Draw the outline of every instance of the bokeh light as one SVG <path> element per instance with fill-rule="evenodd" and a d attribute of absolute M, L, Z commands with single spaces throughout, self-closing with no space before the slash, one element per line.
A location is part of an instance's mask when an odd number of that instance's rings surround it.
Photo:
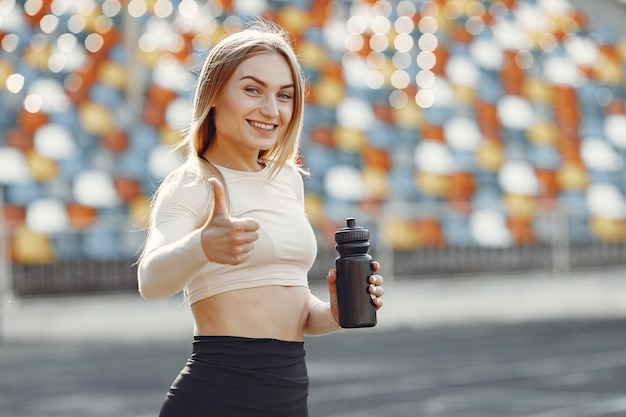
<path fill-rule="evenodd" d="M 533 167 L 528 163 L 524 161 L 514 160 L 508 160 L 500 169 L 498 178 L 499 184 L 504 192 L 512 194 L 527 195 L 537 195 L 539 190 L 537 180 L 535 176 Z"/>
<path fill-rule="evenodd" d="M 26 163 L 24 155 L 18 149 L 7 147 L 2 147 L 0 150 L 0 184 L 17 184 L 24 183 L 31 179 Z"/>
<path fill-rule="evenodd" d="M 324 186 L 325 192 L 331 197 L 339 200 L 352 201 L 357 201 L 362 200 L 365 194 L 365 190 L 360 171 L 354 167 L 346 165 L 338 165 L 328 170 L 325 175 Z"/>
<path fill-rule="evenodd" d="M 74 181 L 73 186 L 73 194 L 76 201 L 87 206 L 98 208 L 114 207 L 120 203 L 115 190 L 112 175 L 102 170 L 90 169 L 79 174 Z"/>
<path fill-rule="evenodd" d="M 586 201 L 588 209 L 591 213 L 600 217 L 623 220 L 626 216 L 626 206 L 622 192 L 617 186 L 611 184 L 601 183 L 595 183 L 590 186 L 587 192 Z"/>
<path fill-rule="evenodd" d="M 7 90 L 13 93 L 19 93 L 22 89 L 24 85 L 25 80 L 23 75 L 14 73 L 9 76 L 6 81 L 6 86 Z"/>
<path fill-rule="evenodd" d="M 40 128 L 35 132 L 34 139 L 34 146 L 38 153 L 46 157 L 57 160 L 71 158 L 77 150 L 77 146 L 75 142 L 71 131 L 65 126 L 57 124 L 49 124 Z"/>
<path fill-rule="evenodd" d="M 42 198 L 31 203 L 26 210 L 26 225 L 32 230 L 36 232 L 48 234 L 63 232 L 67 228 L 68 222 L 66 210 L 64 202 L 55 198 Z"/>
<path fill-rule="evenodd" d="M 508 247 L 512 245 L 512 241 L 510 233 L 506 225 L 506 217 L 502 212 L 494 210 L 484 209 L 477 209 L 470 214 L 469 225 L 473 239 L 481 246 L 491 248 L 504 247 Z"/>

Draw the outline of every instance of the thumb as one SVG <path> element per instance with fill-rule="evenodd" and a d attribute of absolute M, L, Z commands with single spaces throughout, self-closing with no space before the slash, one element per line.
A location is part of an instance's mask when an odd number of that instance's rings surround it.
<path fill-rule="evenodd" d="M 228 216 L 228 211 L 226 203 L 225 193 L 224 188 L 220 181 L 215 178 L 210 178 L 209 181 L 212 186 L 214 203 L 211 219 L 217 216 L 225 215 Z"/>

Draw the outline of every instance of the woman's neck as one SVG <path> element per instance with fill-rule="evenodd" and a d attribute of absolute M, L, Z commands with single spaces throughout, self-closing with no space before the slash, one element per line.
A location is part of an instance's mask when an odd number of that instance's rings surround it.
<path fill-rule="evenodd" d="M 221 166 L 232 170 L 252 172 L 257 172 L 263 169 L 265 165 L 259 161 L 257 157 L 243 158 L 234 158 L 226 156 L 221 153 L 219 154 L 207 151 L 202 155 L 204 159 L 215 165 Z"/>

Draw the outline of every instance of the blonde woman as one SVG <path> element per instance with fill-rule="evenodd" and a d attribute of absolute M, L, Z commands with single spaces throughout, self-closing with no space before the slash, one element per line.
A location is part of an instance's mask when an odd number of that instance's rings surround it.
<path fill-rule="evenodd" d="M 325 334 L 339 329 L 335 279 L 337 273 L 332 269 L 327 276 L 330 302 L 324 303 L 310 293 L 306 276 L 316 257 L 316 240 L 304 211 L 303 170 L 298 163 L 298 143 L 303 119 L 304 83 L 301 69 L 285 32 L 275 24 L 259 20 L 255 24 L 225 38 L 211 50 L 203 66 L 194 96 L 192 120 L 182 145 L 186 153 L 185 163 L 164 180 L 154 198 L 148 235 L 138 268 L 139 292 L 146 298 L 168 297 L 183 292 L 190 306 L 194 321 L 193 352 L 185 367 L 174 381 L 161 408 L 160 417 L 229 416 L 307 416 L 308 377 L 305 363 L 304 336 Z M 374 261 L 370 290 L 373 305 L 382 307 L 383 280 Z"/>

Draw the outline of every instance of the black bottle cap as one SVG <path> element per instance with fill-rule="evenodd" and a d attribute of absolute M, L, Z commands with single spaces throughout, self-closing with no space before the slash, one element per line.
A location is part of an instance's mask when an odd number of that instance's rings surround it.
<path fill-rule="evenodd" d="M 369 232 L 366 228 L 355 226 L 355 218 L 346 218 L 347 226 L 335 232 L 335 243 L 342 243 L 352 241 L 361 241 L 369 239 Z"/>

